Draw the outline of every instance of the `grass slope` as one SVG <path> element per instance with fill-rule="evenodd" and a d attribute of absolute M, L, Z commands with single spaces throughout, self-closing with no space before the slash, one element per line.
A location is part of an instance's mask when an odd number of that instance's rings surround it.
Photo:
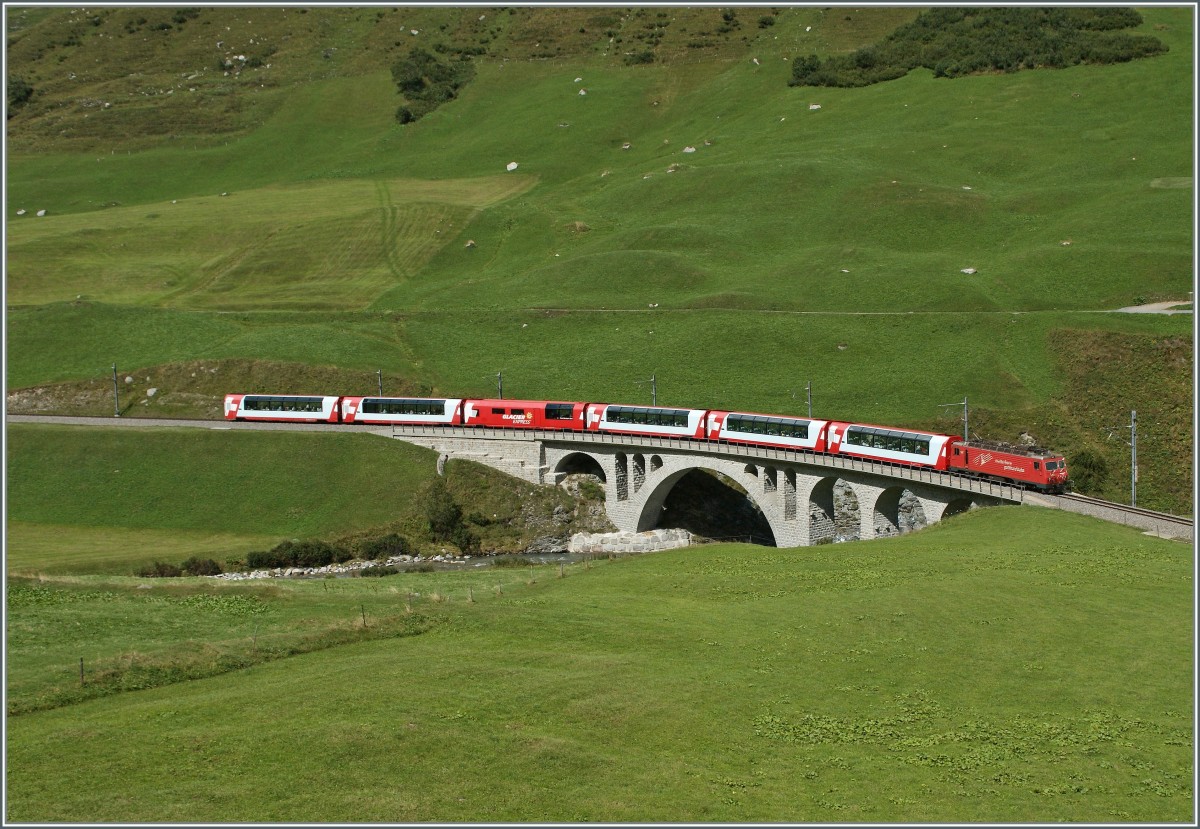
<path fill-rule="evenodd" d="M 82 654 L 90 666 L 170 665 L 171 655 L 248 653 L 251 638 L 291 627 L 349 641 L 361 611 L 381 638 L 275 661 L 225 674 L 8 718 L 8 820 L 421 821 L 1187 822 L 1192 804 L 1190 572 L 1188 548 L 1080 517 L 1024 508 L 981 510 L 905 538 L 789 552 L 720 545 L 638 558 L 507 582 L 500 596 L 473 572 L 452 583 L 438 573 L 322 584 L 134 589 L 131 580 L 96 579 L 9 586 L 11 671 L 27 693 L 69 683 Z M 431 626 L 398 639 L 406 600 Z M 52 645 L 61 630 L 74 630 L 75 650 Z"/>
<path fill-rule="evenodd" d="M 178 563 L 195 554 L 225 562 L 244 561 L 248 552 L 267 549 L 288 538 L 338 539 L 354 552 L 355 541 L 398 531 L 428 555 L 444 546 L 431 538 L 422 493 L 436 476 L 436 452 L 374 435 L 315 433 L 298 434 L 188 429 L 101 429 L 13 424 L 7 432 L 8 520 L 14 522 L 7 540 L 6 563 L 8 573 L 53 573 L 91 571 L 126 574 L 154 561 Z M 522 549 L 538 535 L 566 536 L 592 527 L 576 502 L 561 489 L 538 487 L 471 462 L 452 461 L 445 467 L 446 484 L 486 551 Z M 558 507 L 568 519 L 556 522 L 551 517 Z M 51 534 L 62 531 L 56 546 Z"/>
<path fill-rule="evenodd" d="M 1013 441 L 1024 431 L 1071 456 L 1084 449 L 1102 452 L 1113 471 L 1106 497 L 1126 498 L 1117 470 L 1128 467 L 1128 454 L 1104 427 L 1127 422 L 1129 409 L 1141 411 L 1141 503 L 1185 515 L 1191 512 L 1191 467 L 1176 460 L 1192 456 L 1190 320 L 1152 315 L 1038 313 L 849 315 L 645 308 L 636 311 L 375 313 L 359 315 L 222 315 L 83 304 L 49 306 L 11 311 L 9 385 L 18 388 L 52 378 L 60 382 L 9 395 L 9 411 L 112 414 L 111 360 L 121 368 L 120 401 L 124 415 L 219 417 L 222 396 L 227 390 L 373 393 L 381 369 L 387 394 L 494 395 L 496 372 L 503 371 L 506 394 L 513 397 L 649 402 L 649 377 L 655 375 L 661 404 L 805 414 L 805 384 L 812 381 L 814 416 L 958 431 L 957 411 L 941 406 L 968 397 L 974 434 Z M 174 333 L 173 364 L 157 365 L 158 344 L 168 326 Z"/>
<path fill-rule="evenodd" d="M 1059 316 L 1003 321 L 1007 312 L 1107 309 L 1158 298 L 1184 299 L 1192 284 L 1191 16 L 1185 8 L 1146 8 L 1144 28 L 1173 47 L 1165 56 L 1119 65 L 942 80 L 923 72 L 860 90 L 788 88 L 791 55 L 851 52 L 913 16 L 913 9 L 759 9 L 775 23 L 717 9 L 560 10 L 317 9 L 203 10 L 195 17 L 172 10 L 71 10 L 11 17 L 10 61 L 40 92 L 9 123 L 8 384 L 18 389 L 102 380 L 113 362 L 150 382 L 200 360 L 306 364 L 356 377 L 382 370 L 408 388 L 481 395 L 501 369 L 530 396 L 635 399 L 655 372 L 674 404 L 794 411 L 792 393 L 811 378 L 825 415 L 929 426 L 939 404 L 967 396 L 993 422 L 1016 421 L 1039 436 L 1064 434 L 1069 455 L 1093 441 L 1064 432 L 1041 405 L 1070 406 L 1082 396 L 1108 412 L 1131 406 L 1125 396 L 1084 376 L 1064 394 L 1066 367 L 1047 344 L 1052 328 L 1113 333 L 1098 349 L 1119 355 L 1117 334 L 1185 337 L 1191 321 Z M 386 69 L 409 45 L 486 46 L 477 78 L 457 100 L 404 129 L 391 117 L 398 100 Z M 773 317 L 759 311 L 946 312 L 945 318 Z M 677 312 L 624 325 L 600 309 L 649 310 Z M 261 60 L 216 70 L 214 50 Z M 1148 392 L 1176 402 L 1179 387 L 1155 379 Z M 655 63 L 628 67 L 624 56 L 649 47 Z M 1165 501 L 1178 510 L 1191 488 L 1180 480 Z M 1191 448 L 1174 437 L 1162 457 L 1183 457 Z M 129 76 L 124 58 L 144 68 L 140 79 Z M 211 390 L 182 387 L 178 394 L 212 396 Z M 85 393 L 75 412 L 100 403 Z M 132 135 L 175 135 L 148 143 Z M 306 376 L 288 368 L 279 382 Z"/>

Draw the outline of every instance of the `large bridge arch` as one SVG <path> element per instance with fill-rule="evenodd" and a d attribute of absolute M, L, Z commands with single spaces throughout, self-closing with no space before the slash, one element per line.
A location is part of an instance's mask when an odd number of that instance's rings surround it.
<path fill-rule="evenodd" d="M 666 524 L 668 528 L 679 525 L 695 533 L 697 525 L 702 528 L 700 534 L 726 538 L 736 533 L 737 537 L 751 536 L 767 542 L 767 546 L 775 546 L 775 528 L 754 493 L 747 491 L 742 482 L 731 479 L 726 470 L 716 468 L 719 464 L 702 463 L 680 468 L 667 475 L 655 476 L 638 513 L 636 527 L 638 533 L 658 528 L 663 519 L 672 513 L 678 518 L 675 506 L 668 510 L 668 501 L 681 483 L 697 475 L 683 488 L 692 493 L 703 492 L 704 504 L 717 512 L 729 508 L 733 515 L 722 515 L 725 524 L 712 523 L 694 515 L 691 522 L 679 524 Z M 722 528 L 713 534 L 712 525 Z"/>

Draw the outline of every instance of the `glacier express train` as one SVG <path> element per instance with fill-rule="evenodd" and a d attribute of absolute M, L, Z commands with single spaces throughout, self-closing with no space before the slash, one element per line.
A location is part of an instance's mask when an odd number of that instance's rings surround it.
<path fill-rule="evenodd" d="M 759 446 L 834 455 L 972 475 L 1051 492 L 1065 492 L 1069 480 L 1064 456 L 1035 447 L 1019 447 L 989 442 L 965 441 L 956 436 L 876 425 L 731 411 L 557 401 L 488 399 L 230 394 L 225 397 L 225 417 L 230 420 L 391 425 L 454 426 L 493 429 L 532 429 L 640 435 Z"/>

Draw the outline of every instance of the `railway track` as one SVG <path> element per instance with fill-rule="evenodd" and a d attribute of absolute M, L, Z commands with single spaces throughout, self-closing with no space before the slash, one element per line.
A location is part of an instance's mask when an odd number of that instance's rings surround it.
<path fill-rule="evenodd" d="M 1027 496 L 1027 502 L 1061 509 L 1135 527 L 1160 536 L 1189 541 L 1194 540 L 1194 519 L 1072 493 L 1053 496 L 1045 495 Z"/>

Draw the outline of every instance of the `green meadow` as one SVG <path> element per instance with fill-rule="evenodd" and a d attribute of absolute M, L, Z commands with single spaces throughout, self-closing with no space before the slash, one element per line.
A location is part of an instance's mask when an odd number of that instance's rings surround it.
<path fill-rule="evenodd" d="M 1193 299 L 1193 10 L 1145 7 L 1139 33 L 1161 38 L 1169 52 L 1129 63 L 943 79 L 925 70 L 864 89 L 788 87 L 792 57 L 851 53 L 916 17 L 917 8 L 198 8 L 8 9 L 8 71 L 34 90 L 7 122 L 6 411 L 112 416 L 115 365 L 121 417 L 218 418 L 226 392 L 441 394 L 506 397 L 649 403 L 652 375 L 661 404 L 803 415 L 810 382 L 815 416 L 958 432 L 963 398 L 979 437 L 1036 441 L 1104 465 L 1087 494 L 1129 500 L 1128 413 L 1139 412 L 1138 505 L 1193 515 L 1193 317 L 1113 313 L 1126 305 Z M 978 510 L 902 538 L 791 550 L 719 544 L 637 558 L 356 578 L 232 582 L 131 576 L 150 562 L 210 557 L 228 566 L 288 538 L 352 541 L 398 531 L 432 552 L 420 496 L 435 478 L 435 453 L 371 435 L 45 426 L 6 425 L 7 820 L 15 822 L 1188 822 L 1193 813 L 1193 564 L 1188 547 L 1080 517 L 1023 507 Z M 519 546 L 570 497 L 455 460 L 445 480 L 490 548 Z M 390 66 L 412 46 L 475 57 L 476 78 L 430 115 L 401 127 Z"/>
<path fill-rule="evenodd" d="M 1191 657 L 1191 563 L 1188 547 L 1086 519 L 1015 507 L 978 511 L 899 539 L 791 551 L 720 545 L 619 560 L 526 569 L 233 585 L 198 579 L 156 582 L 109 576 L 9 581 L 9 706 L 53 706 L 8 718 L 8 818 L 15 821 L 394 821 L 1186 822 L 1192 814 Z"/>

